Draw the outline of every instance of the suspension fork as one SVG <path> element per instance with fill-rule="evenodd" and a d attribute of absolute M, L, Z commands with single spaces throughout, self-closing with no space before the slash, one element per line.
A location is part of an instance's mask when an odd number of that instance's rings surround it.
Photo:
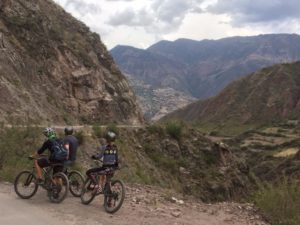
<path fill-rule="evenodd" d="M 27 186 L 31 183 L 34 176 L 33 174 L 34 174 L 35 169 L 34 165 L 31 173 L 30 173 L 25 182 L 25 186 Z"/>

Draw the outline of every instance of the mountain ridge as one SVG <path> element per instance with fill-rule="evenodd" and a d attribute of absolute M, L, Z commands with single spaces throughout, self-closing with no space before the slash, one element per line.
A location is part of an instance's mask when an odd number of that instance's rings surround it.
<path fill-rule="evenodd" d="M 115 49 L 110 50 L 113 56 L 121 70 L 125 72 L 138 81 L 142 81 L 152 86 L 153 90 L 161 88 L 172 88 L 199 99 L 205 99 L 214 96 L 233 81 L 265 67 L 280 63 L 292 62 L 300 60 L 300 36 L 296 34 L 268 34 L 263 35 L 244 37 L 232 37 L 216 40 L 206 40 L 198 41 L 186 39 L 179 39 L 175 41 L 161 41 L 151 46 L 145 50 L 140 49 L 137 51 L 151 54 L 158 59 L 155 65 L 140 54 L 138 61 L 130 55 L 125 47 L 116 54 Z M 148 82 L 153 79 L 156 82 Z M 165 68 L 162 70 L 158 68 Z"/>
<path fill-rule="evenodd" d="M 261 124 L 274 122 L 287 119 L 300 119 L 299 109 L 300 111 L 300 76 L 299 72 L 300 66 L 300 61 L 289 64 L 278 64 L 261 70 L 235 81 L 229 85 L 221 92 L 216 96 L 206 100 L 198 101 L 184 108 L 167 115 L 163 120 L 173 119 L 176 118 L 192 122 L 222 124 Z"/>

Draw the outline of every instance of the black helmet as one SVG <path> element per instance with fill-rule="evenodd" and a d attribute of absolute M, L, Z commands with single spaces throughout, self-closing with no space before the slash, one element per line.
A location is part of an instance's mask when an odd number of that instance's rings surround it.
<path fill-rule="evenodd" d="M 65 135 L 72 135 L 73 133 L 73 128 L 71 127 L 65 127 L 64 131 L 65 133 Z"/>
<path fill-rule="evenodd" d="M 106 140 L 109 141 L 115 141 L 116 137 L 116 134 L 114 132 L 110 131 L 108 131 L 105 136 Z"/>

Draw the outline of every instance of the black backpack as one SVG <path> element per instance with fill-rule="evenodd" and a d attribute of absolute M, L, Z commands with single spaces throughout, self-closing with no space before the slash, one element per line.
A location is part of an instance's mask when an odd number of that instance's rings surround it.
<path fill-rule="evenodd" d="M 68 153 L 66 149 L 63 146 L 62 142 L 61 142 L 58 140 L 52 140 L 51 143 L 52 141 L 51 154 L 51 160 L 56 161 L 62 161 L 67 160 Z"/>
<path fill-rule="evenodd" d="M 105 148 L 103 156 L 103 165 L 106 166 L 117 166 L 118 164 L 118 150 L 116 145 L 107 145 Z"/>

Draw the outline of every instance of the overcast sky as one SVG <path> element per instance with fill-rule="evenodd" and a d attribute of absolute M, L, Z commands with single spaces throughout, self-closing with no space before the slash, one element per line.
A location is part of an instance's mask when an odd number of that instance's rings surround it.
<path fill-rule="evenodd" d="M 175 40 L 179 38 L 187 38 L 196 40 L 209 39 L 217 39 L 232 36 L 236 36 L 255 35 L 265 33 L 300 33 L 300 0 L 54 0 L 74 16 L 85 23 L 94 31 L 98 33 L 106 46 L 110 49 L 117 45 L 128 45 L 140 48 L 146 48 L 157 41 L 164 40 Z"/>

